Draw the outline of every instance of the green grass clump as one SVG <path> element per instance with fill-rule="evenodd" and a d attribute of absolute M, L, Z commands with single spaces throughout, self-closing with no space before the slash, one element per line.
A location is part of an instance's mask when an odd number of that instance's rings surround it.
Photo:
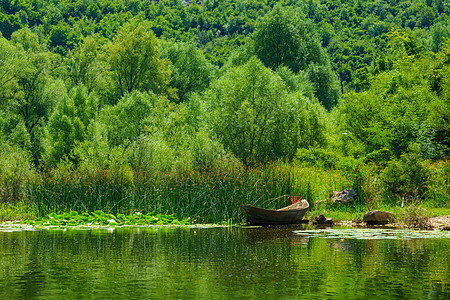
<path fill-rule="evenodd" d="M 413 190 L 406 182 L 396 186 L 404 187 L 401 193 L 394 193 L 391 185 L 386 185 L 386 176 L 395 176 L 390 173 L 383 173 L 383 167 L 372 163 L 359 165 L 345 170 L 281 162 L 274 162 L 266 165 L 249 168 L 231 168 L 213 167 L 202 170 L 187 170 L 158 174 L 130 169 L 123 172 L 107 168 L 87 170 L 61 165 L 49 172 L 38 173 L 34 179 L 28 181 L 22 185 L 20 196 L 12 199 L 4 198 L 5 203 L 0 203 L 0 220 L 22 220 L 43 217 L 48 218 L 48 214 L 64 214 L 71 211 L 89 213 L 100 211 L 117 216 L 128 215 L 132 212 L 152 212 L 163 215 L 175 215 L 184 218 L 190 218 L 197 223 L 245 223 L 245 215 L 240 211 L 240 206 L 246 204 L 272 209 L 276 209 L 290 204 L 289 195 L 300 196 L 311 204 L 306 218 L 312 218 L 321 213 L 336 220 L 360 220 L 366 211 L 377 209 L 395 211 L 410 203 L 403 199 L 406 189 Z M 422 196 L 413 197 L 413 202 L 424 206 L 427 210 L 441 208 L 441 211 L 432 214 L 448 214 L 450 166 L 448 161 L 425 164 L 421 170 L 427 171 L 427 187 Z M 330 205 L 329 200 L 333 191 L 341 191 L 348 188 L 355 190 L 359 196 L 351 207 Z"/>
<path fill-rule="evenodd" d="M 15 201 L 13 202 L 6 202 L 4 203 L 0 202 L 0 222 L 3 221 L 7 221 L 22 220 L 32 218 L 36 217 L 35 216 L 34 212 L 31 207 L 27 204 L 21 201 Z"/>
<path fill-rule="evenodd" d="M 103 211 L 98 210 L 90 213 L 85 212 L 81 214 L 75 211 L 68 212 L 60 214 L 52 213 L 45 217 L 40 217 L 32 220 L 30 219 L 25 221 L 26 224 L 37 226 L 60 226 L 101 225 L 111 225 L 115 226 L 130 225 L 186 225 L 190 224 L 189 219 L 180 219 L 173 215 L 167 215 L 151 213 L 145 214 L 137 212 L 130 215 L 118 214 L 116 215 L 103 212 Z"/>

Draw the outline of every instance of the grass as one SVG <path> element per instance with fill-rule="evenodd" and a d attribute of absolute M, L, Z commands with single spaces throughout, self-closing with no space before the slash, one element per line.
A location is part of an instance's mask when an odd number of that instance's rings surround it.
<path fill-rule="evenodd" d="M 361 208 L 350 208 L 346 209 L 330 208 L 320 206 L 312 210 L 307 213 L 306 218 L 312 220 L 318 215 L 321 214 L 328 218 L 332 218 L 335 222 L 346 221 L 362 221 L 363 216 L 366 211 Z"/>
<path fill-rule="evenodd" d="M 35 214 L 31 206 L 26 203 L 21 201 L 16 201 L 18 202 L 12 202 L 0 203 L 0 221 L 6 221 L 23 220 L 33 218 L 35 217 Z"/>
<path fill-rule="evenodd" d="M 432 217 L 447 215 L 450 215 L 450 208 L 442 208 L 430 207 L 424 206 L 425 209 L 429 212 L 429 216 Z"/>
<path fill-rule="evenodd" d="M 320 213 L 337 221 L 350 220 L 361 220 L 365 212 L 375 209 L 388 210 L 399 215 L 403 210 L 400 206 L 401 201 L 393 197 L 384 199 L 383 187 L 378 177 L 379 169 L 372 165 L 361 167 L 355 172 L 282 163 L 275 163 L 265 166 L 246 170 L 239 168 L 213 168 L 201 171 L 174 172 L 166 174 L 158 174 L 147 172 L 136 172 L 129 168 L 113 170 L 105 169 L 87 172 L 68 168 L 57 168 L 48 173 L 42 173 L 34 180 L 22 185 L 20 197 L 21 201 L 11 201 L 0 204 L 0 220 L 20 220 L 43 217 L 52 213 L 61 214 L 72 211 L 87 212 L 103 211 L 108 214 L 117 214 L 131 215 L 137 212 L 145 214 L 152 212 L 164 215 L 176 215 L 183 219 L 188 218 L 197 223 L 244 223 L 245 217 L 240 210 L 240 205 L 247 204 L 269 208 L 279 208 L 290 204 L 288 195 L 300 196 L 310 201 L 310 210 L 305 217 L 312 219 Z M 439 164 L 435 164 L 430 174 L 436 177 L 430 181 L 430 198 L 422 203 L 430 216 L 450 214 L 448 203 L 448 188 L 444 170 Z M 360 194 L 355 204 L 350 207 L 340 206 L 334 207 L 321 201 L 327 199 L 333 191 L 340 191 L 347 188 L 358 190 Z"/>

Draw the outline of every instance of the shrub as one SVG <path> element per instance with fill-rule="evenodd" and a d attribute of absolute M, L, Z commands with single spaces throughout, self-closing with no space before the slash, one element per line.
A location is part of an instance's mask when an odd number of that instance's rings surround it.
<path fill-rule="evenodd" d="M 429 188 L 427 194 L 427 200 L 432 202 L 432 206 L 443 207 L 448 207 L 450 204 L 450 160 L 449 159 L 430 163 L 426 163 L 427 170 L 430 175 L 429 180 Z"/>
<path fill-rule="evenodd" d="M 389 198 L 394 197 L 399 197 L 416 196 L 422 199 L 427 191 L 428 177 L 426 170 L 420 161 L 418 155 L 414 154 L 406 154 L 401 156 L 401 158 L 397 160 L 393 160 L 388 163 L 381 175 L 382 180 L 386 194 Z"/>
<path fill-rule="evenodd" d="M 175 156 L 174 151 L 164 139 L 153 136 L 154 137 L 143 135 L 131 144 L 132 145 L 128 148 L 130 164 L 133 169 L 141 171 L 147 171 L 153 173 L 163 173 L 161 172 L 171 173 L 174 167 Z"/>
<path fill-rule="evenodd" d="M 404 211 L 400 214 L 400 222 L 404 224 L 405 227 L 412 228 L 428 229 L 432 226 L 431 225 L 427 216 L 427 211 L 421 207 L 416 205 L 413 205 L 406 207 Z"/>
<path fill-rule="evenodd" d="M 334 152 L 324 149 L 320 148 L 316 148 L 306 149 L 302 148 L 298 149 L 294 159 L 295 164 L 311 166 L 315 166 L 325 168 L 334 169 L 337 167 L 339 160 L 338 156 Z"/>
<path fill-rule="evenodd" d="M 8 144 L 3 144 L 0 148 L 0 201 L 5 202 L 22 200 L 26 197 L 28 184 L 37 177 L 31 162 L 31 154 L 17 146 L 12 146 Z"/>

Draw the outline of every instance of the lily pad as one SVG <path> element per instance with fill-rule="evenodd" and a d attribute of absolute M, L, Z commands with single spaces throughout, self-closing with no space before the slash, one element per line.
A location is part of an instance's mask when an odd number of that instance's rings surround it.
<path fill-rule="evenodd" d="M 321 230 L 302 230 L 294 231 L 295 234 L 311 237 L 318 237 L 336 239 L 416 239 L 439 238 L 450 238 L 450 233 L 442 231 L 413 230 L 390 229 L 325 229 Z"/>

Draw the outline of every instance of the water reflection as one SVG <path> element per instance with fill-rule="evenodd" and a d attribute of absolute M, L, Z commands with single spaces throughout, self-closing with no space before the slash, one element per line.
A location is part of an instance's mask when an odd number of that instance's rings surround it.
<path fill-rule="evenodd" d="M 226 298 L 266 299 L 271 298 L 288 299 L 297 298 L 335 298 L 358 299 L 370 296 L 378 298 L 421 298 L 448 299 L 450 295 L 449 263 L 448 252 L 450 245 L 449 238 L 380 240 L 339 238 L 328 238 L 318 235 L 298 234 L 304 227 L 282 227 L 278 228 L 131 228 L 76 230 L 48 230 L 0 232 L 0 299 L 54 299 L 109 298 L 113 297 L 186 299 L 195 298 L 221 299 Z"/>

